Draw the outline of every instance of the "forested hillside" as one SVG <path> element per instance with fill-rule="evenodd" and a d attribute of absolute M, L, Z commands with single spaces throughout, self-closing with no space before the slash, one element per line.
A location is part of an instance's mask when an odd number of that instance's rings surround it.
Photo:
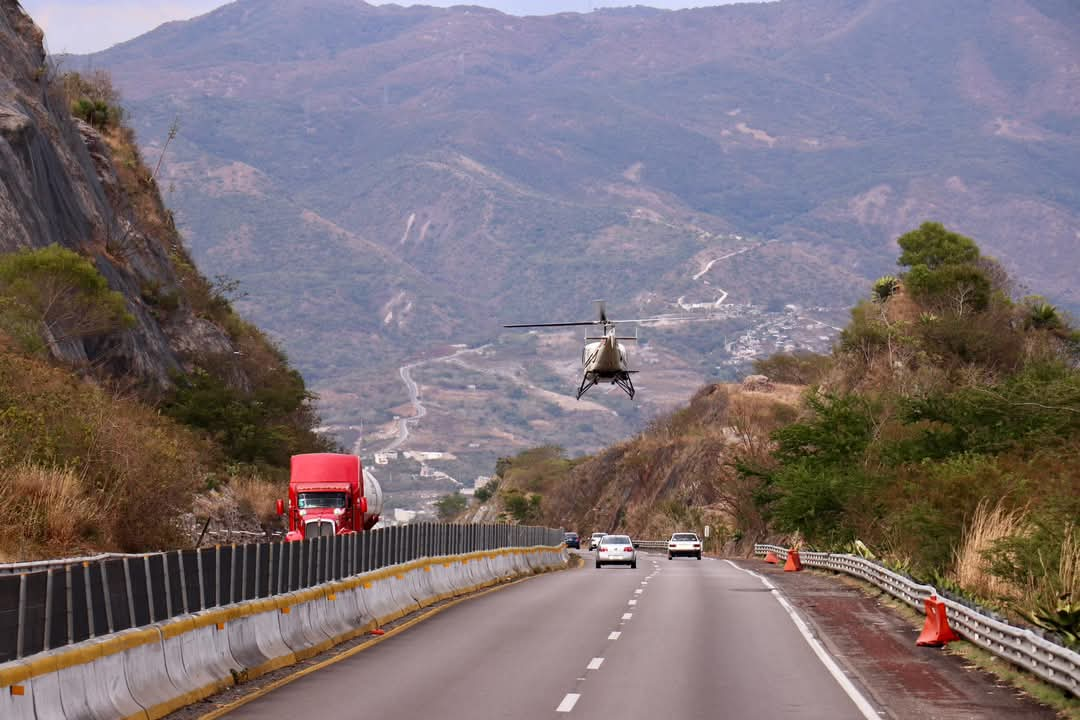
<path fill-rule="evenodd" d="M 584 460 L 568 461 L 549 448 L 502 461 L 492 497 L 505 513 L 585 531 L 625 530 L 639 537 L 662 537 L 672 530 L 714 524 L 733 549 L 771 538 L 824 550 L 853 549 L 857 540 L 893 566 L 958 592 L 968 593 L 1062 631 L 1075 633 L 1080 591 L 1080 335 L 1068 316 L 1038 296 L 1020 296 L 997 261 L 983 254 L 975 242 L 932 222 L 898 238 L 900 273 L 879 278 L 867 299 L 855 306 L 831 356 L 781 355 L 758 362 L 757 370 L 772 379 L 752 378 L 740 388 L 715 385 L 703 388 L 688 406 L 657 422 L 639 437 Z M 784 381 L 802 384 L 801 402 L 784 403 Z"/>

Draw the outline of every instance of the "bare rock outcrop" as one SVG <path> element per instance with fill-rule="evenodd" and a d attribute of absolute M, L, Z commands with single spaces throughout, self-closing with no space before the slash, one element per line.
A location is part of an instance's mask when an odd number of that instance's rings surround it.
<path fill-rule="evenodd" d="M 59 79 L 44 50 L 41 32 L 15 0 L 0 0 L 0 253 L 57 244 L 89 257 L 114 290 L 124 295 L 133 325 L 110 335 L 69 340 L 51 346 L 54 357 L 76 366 L 92 366 L 152 389 L 168 389 L 175 373 L 200 355 L 220 355 L 234 352 L 228 334 L 210 321 L 193 315 L 174 264 L 178 251 L 174 238 L 152 237 L 139 230 L 138 217 L 119 180 L 108 143 L 96 129 L 71 117 L 59 87 Z M 173 299 L 167 313 L 149 305 L 147 295 Z"/>

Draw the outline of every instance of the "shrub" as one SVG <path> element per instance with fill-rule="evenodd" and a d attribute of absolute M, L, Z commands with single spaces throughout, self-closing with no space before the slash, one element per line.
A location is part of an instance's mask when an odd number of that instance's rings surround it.
<path fill-rule="evenodd" d="M 122 108 L 119 103 L 120 98 L 107 71 L 99 69 L 88 73 L 68 72 L 61 77 L 62 92 L 74 116 L 101 130 L 121 125 L 124 116 Z"/>
<path fill-rule="evenodd" d="M 542 496 L 537 493 L 525 494 L 515 489 L 503 494 L 503 503 L 506 510 L 517 523 L 524 524 L 531 524 L 539 522 L 542 516 Z"/>
<path fill-rule="evenodd" d="M 466 509 L 467 505 L 467 500 L 464 495 L 457 493 L 452 493 L 442 496 L 435 504 L 436 510 L 438 518 L 443 521 L 450 521 Z"/>
<path fill-rule="evenodd" d="M 87 98 L 81 98 L 72 104 L 71 111 L 74 116 L 100 130 L 104 130 L 111 124 L 116 124 L 116 113 L 112 107 L 101 101 L 93 101 Z"/>
<path fill-rule="evenodd" d="M 55 244 L 45 248 L 21 251 L 0 256 L 0 324 L 29 351 L 39 351 L 46 348 L 55 349 L 58 344 L 94 335 L 105 334 L 133 323 L 133 318 L 126 311 L 125 300 L 120 293 L 110 290 L 106 281 L 89 260 Z"/>
<path fill-rule="evenodd" d="M 484 503 L 491 499 L 495 494 L 498 489 L 499 485 L 498 479 L 493 479 L 488 482 L 476 490 L 474 496 L 479 502 Z"/>
<path fill-rule="evenodd" d="M 818 383 L 824 376 L 832 364 L 832 358 L 828 356 L 805 351 L 791 353 L 777 353 L 767 358 L 755 360 L 753 365 L 755 373 L 765 375 L 775 382 L 788 383 L 803 385 L 812 385 Z"/>

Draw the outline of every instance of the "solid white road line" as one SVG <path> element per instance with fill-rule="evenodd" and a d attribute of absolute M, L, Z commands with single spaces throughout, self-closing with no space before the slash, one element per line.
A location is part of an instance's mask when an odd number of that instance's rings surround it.
<path fill-rule="evenodd" d="M 775 585 L 762 575 L 739 566 L 729 560 L 724 560 L 732 567 L 755 577 L 763 583 L 786 611 L 799 631 L 815 654 L 853 702 L 866 720 L 879 720 L 880 716 L 870 703 L 844 673 L 835 660 L 828 653 L 817 639 L 813 636 L 805 622 L 790 604 Z"/>
<path fill-rule="evenodd" d="M 625 620 L 631 619 L 633 617 L 633 613 L 631 613 L 627 612 L 622 615 L 622 619 Z"/>
<path fill-rule="evenodd" d="M 600 668 L 604 661 L 604 658 L 593 658 L 588 664 L 586 670 L 596 670 Z"/>
<path fill-rule="evenodd" d="M 580 697 L 580 693 L 568 693 L 556 709 L 557 712 L 570 712 Z"/>
<path fill-rule="evenodd" d="M 618 640 L 621 635 L 621 631 L 613 631 L 608 635 L 608 640 Z"/>

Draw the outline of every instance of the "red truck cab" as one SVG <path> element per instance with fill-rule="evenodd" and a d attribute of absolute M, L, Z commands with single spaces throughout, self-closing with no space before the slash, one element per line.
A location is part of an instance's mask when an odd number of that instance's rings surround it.
<path fill-rule="evenodd" d="M 363 469 L 359 456 L 331 453 L 294 455 L 291 459 L 288 507 L 281 499 L 277 501 L 278 515 L 288 515 L 288 532 L 285 539 L 290 541 L 369 530 L 378 522 L 382 508 L 382 491 L 374 477 Z"/>

